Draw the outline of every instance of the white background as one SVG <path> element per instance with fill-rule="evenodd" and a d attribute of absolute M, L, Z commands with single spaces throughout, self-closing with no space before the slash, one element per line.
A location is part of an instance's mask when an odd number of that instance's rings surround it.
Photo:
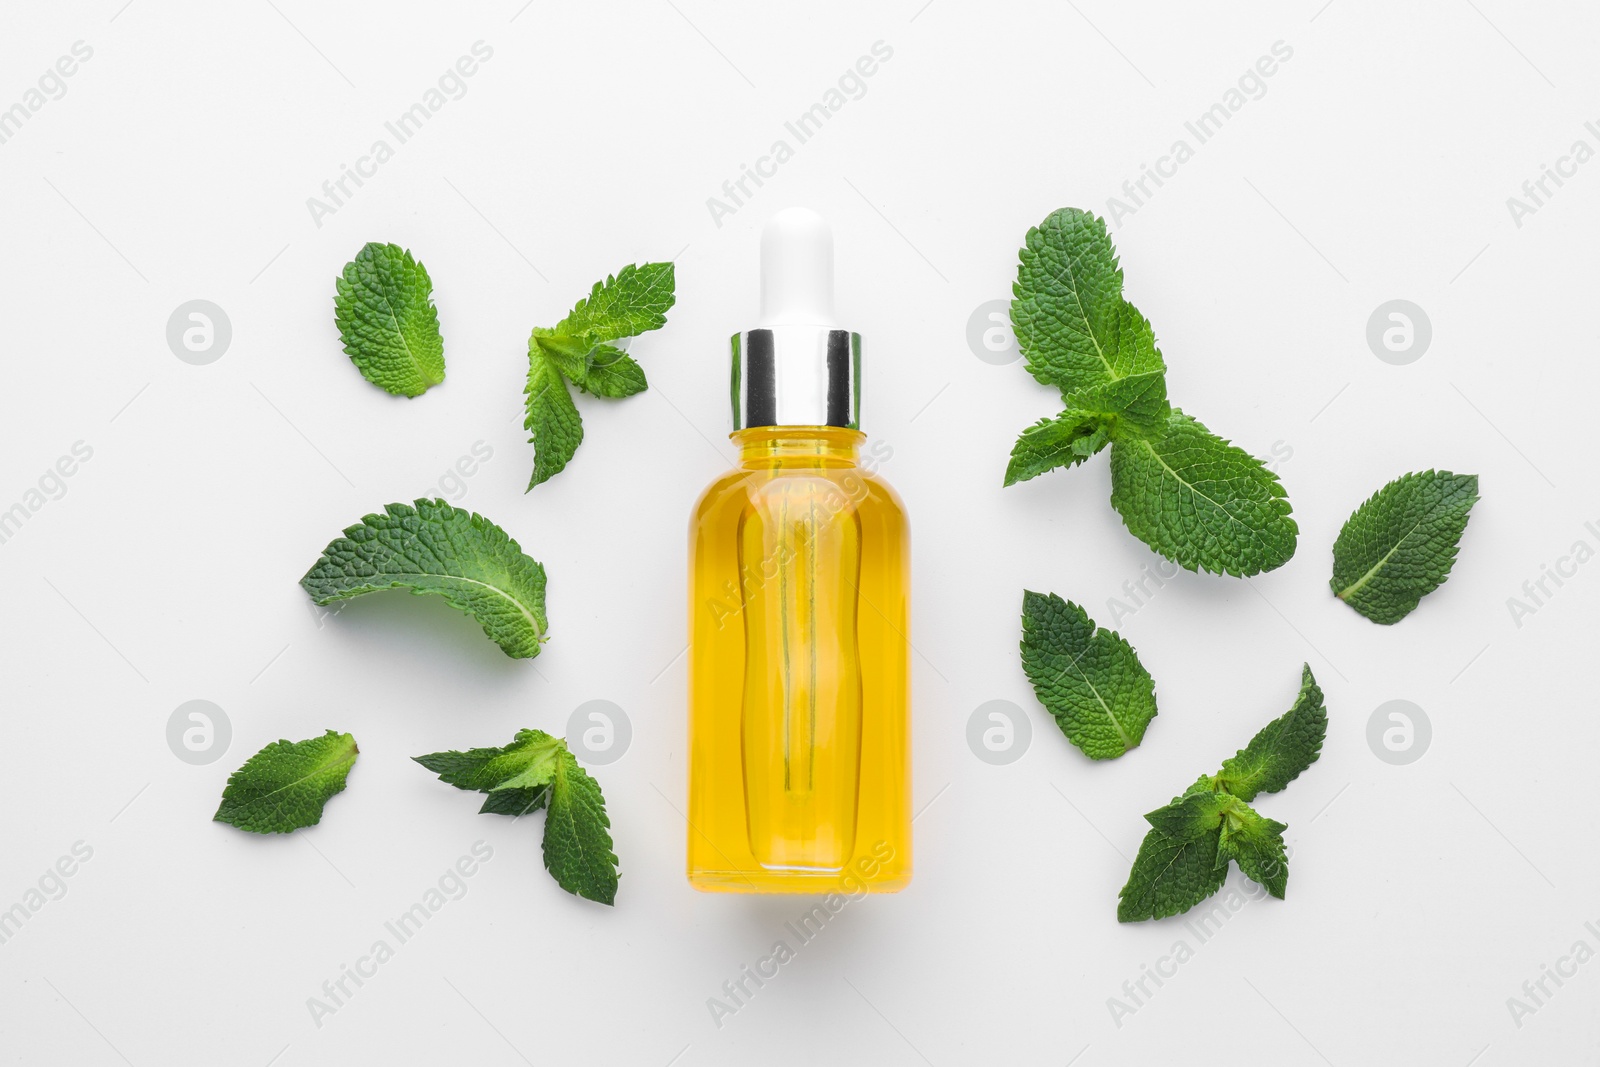
<path fill-rule="evenodd" d="M 1474 0 L 1209 4 L 713 3 L 388 5 L 108 1 L 8 8 L 0 38 L 0 108 L 15 102 L 80 39 L 94 56 L 0 151 L 5 388 L 0 393 L 0 509 L 12 505 L 80 439 L 94 455 L 0 550 L 5 603 L 0 909 L 15 903 L 78 840 L 94 855 L 0 952 L 0 1058 L 17 1063 L 290 1065 L 377 1062 L 695 1064 L 1248 1062 L 1286 1064 L 1592 1062 L 1600 1050 L 1600 963 L 1588 962 L 1518 1027 L 1506 1002 L 1599 922 L 1593 658 L 1600 565 L 1586 564 L 1518 627 L 1506 602 L 1581 539 L 1600 549 L 1592 429 L 1600 162 L 1587 165 L 1517 227 L 1505 202 L 1600 119 L 1599 15 L 1581 5 Z M 755 238 L 766 215 L 793 202 L 816 206 L 837 226 L 841 316 L 867 339 L 866 424 L 914 521 L 916 879 L 904 894 L 853 904 L 719 1029 L 706 1001 L 769 949 L 810 901 L 697 895 L 684 880 L 684 526 L 695 494 L 729 463 L 726 340 L 756 313 Z M 1002 491 L 1001 474 L 1015 433 L 1059 404 L 1020 367 L 979 360 L 965 333 L 975 307 L 1008 296 L 1023 233 L 1058 206 L 1098 211 L 1280 40 L 1294 55 L 1116 234 L 1132 299 L 1155 325 L 1177 402 L 1256 454 L 1277 452 L 1302 536 L 1292 563 L 1251 581 L 1183 574 L 1118 626 L 1156 678 L 1161 712 L 1136 752 L 1091 766 L 1033 701 L 1016 654 L 1022 588 L 1059 591 L 1111 623 L 1109 599 L 1156 561 L 1109 509 L 1105 458 Z M 1321 762 L 1259 809 L 1291 827 L 1289 900 L 1249 902 L 1203 945 L 1181 921 L 1118 926 L 1114 903 L 1150 811 L 1229 754 L 1292 700 L 1304 660 L 1325 687 L 1331 727 Z M 340 529 L 387 502 L 440 493 L 439 478 L 480 440 L 494 451 L 457 502 L 497 520 L 549 569 L 552 639 L 536 662 L 513 661 L 436 599 L 375 595 L 320 623 L 295 582 Z M 624 873 L 615 910 L 568 897 L 541 870 L 538 821 L 491 818 L 407 758 L 436 749 L 503 743 L 524 725 L 556 731 L 588 699 L 614 700 L 632 718 L 632 749 L 600 769 Z M 623 403 L 579 398 L 589 437 L 566 472 L 531 494 L 520 412 L 526 336 L 624 263 L 677 257 L 679 299 L 667 327 L 634 345 L 652 387 Z M 1375 627 L 1329 595 L 1330 543 L 1353 506 L 1398 473 L 1435 467 L 1480 474 L 1483 491 L 1451 580 L 1397 627 Z M 360 380 L 335 337 L 332 279 L 368 239 L 412 247 L 433 273 L 449 379 L 419 400 L 394 399 Z M 332 728 L 354 732 L 362 756 L 320 827 L 261 839 L 209 821 L 228 773 L 259 746 Z M 306 1004 L 480 838 L 494 859 L 320 1029 Z M 494 56 L 354 197 L 316 226 L 305 204 L 480 39 Z M 734 215 L 716 224 L 706 204 L 881 39 L 893 58 Z M 973 709 L 998 698 L 1028 709 L 1032 747 L 1009 767 L 981 763 L 964 740 Z M 217 763 L 191 767 L 168 751 L 167 718 L 197 697 L 226 709 L 234 739 Z M 1368 315 L 1394 297 L 1426 309 L 1434 340 L 1416 363 L 1382 363 L 1365 342 Z M 164 338 L 169 314 L 196 297 L 226 309 L 232 347 L 206 367 L 179 361 Z M 1368 749 L 1367 719 L 1387 699 L 1415 701 L 1434 726 L 1425 757 L 1394 767 Z M 1107 1002 L 1182 939 L 1195 953 L 1119 1026 Z"/>

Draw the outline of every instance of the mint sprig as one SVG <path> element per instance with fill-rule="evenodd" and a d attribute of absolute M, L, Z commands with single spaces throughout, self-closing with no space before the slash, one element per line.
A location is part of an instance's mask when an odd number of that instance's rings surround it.
<path fill-rule="evenodd" d="M 450 785 L 487 794 L 479 813 L 519 816 L 547 807 L 543 844 L 544 862 L 555 881 L 570 893 L 613 906 L 619 880 L 603 795 L 597 782 L 580 766 L 562 739 L 537 730 L 523 729 L 504 747 L 440 752 L 413 758 Z"/>
<path fill-rule="evenodd" d="M 368 243 L 344 269 L 336 284 L 336 321 L 346 352 L 365 379 L 392 394 L 415 397 L 445 379 L 442 335 L 432 297 L 432 282 L 424 265 L 399 245 Z"/>
<path fill-rule="evenodd" d="M 1387 626 L 1399 621 L 1417 607 L 1421 599 L 1442 584 L 1451 572 L 1472 507 L 1479 500 L 1477 476 L 1433 470 L 1402 475 L 1379 490 L 1349 516 L 1333 546 L 1334 566 L 1330 584 L 1336 596 L 1368 619 Z"/>
<path fill-rule="evenodd" d="M 1010 314 L 1026 366 L 1036 379 L 1061 391 L 1066 411 L 1026 429 L 1014 447 L 1004 480 L 1007 486 L 1062 466 L 1074 466 L 1110 445 L 1113 482 L 1112 502 L 1130 532 L 1160 554 L 1191 570 L 1246 576 L 1277 568 L 1293 556 L 1298 532 L 1281 482 L 1258 460 L 1170 405 L 1165 380 L 1166 366 L 1149 321 L 1123 297 L 1123 273 L 1103 220 L 1086 211 L 1059 209 L 1026 234 Z"/>
<path fill-rule="evenodd" d="M 537 657 L 548 630 L 545 603 L 546 576 L 542 565 L 522 552 L 519 545 L 492 521 L 439 500 L 418 499 L 413 505 L 389 504 L 382 514 L 369 514 L 329 544 L 299 584 L 319 606 L 386 589 L 405 588 L 418 595 L 436 595 L 478 621 L 485 633 L 511 658 Z"/>
<path fill-rule="evenodd" d="M 1040 702 L 1050 711 L 1065 736 L 1091 759 L 1113 759 L 1139 744 L 1157 711 L 1153 681 L 1130 645 L 1116 633 L 1097 626 L 1082 607 L 1054 595 L 1026 591 L 1024 597 L 1021 652 L 1024 669 Z"/>
<path fill-rule="evenodd" d="M 1119 893 L 1118 920 L 1126 923 L 1181 914 L 1216 892 L 1225 880 L 1229 862 L 1237 863 L 1243 873 L 1280 900 L 1285 896 L 1288 873 L 1287 857 L 1282 835 L 1287 826 L 1258 814 L 1247 802 L 1260 794 L 1280 791 L 1318 759 L 1327 728 L 1323 694 L 1306 664 L 1297 698 L 1290 710 L 1261 729 L 1246 747 L 1225 761 L 1216 775 L 1205 775 L 1167 805 L 1144 816 L 1151 826 L 1142 842 L 1125 887 Z"/>
<path fill-rule="evenodd" d="M 329 730 L 322 736 L 296 742 L 281 739 L 261 749 L 230 776 L 214 819 L 253 833 L 285 833 L 319 823 L 327 800 L 345 789 L 347 776 L 359 753 L 353 735 Z"/>
<path fill-rule="evenodd" d="M 554 328 L 535 328 L 530 336 L 525 425 L 535 449 L 535 463 L 528 490 L 563 470 L 583 440 L 583 423 L 566 383 L 599 397 L 624 398 L 646 390 L 647 380 L 640 364 L 614 343 L 663 326 L 675 299 L 675 266 L 669 262 L 628 266 L 593 287 Z"/>

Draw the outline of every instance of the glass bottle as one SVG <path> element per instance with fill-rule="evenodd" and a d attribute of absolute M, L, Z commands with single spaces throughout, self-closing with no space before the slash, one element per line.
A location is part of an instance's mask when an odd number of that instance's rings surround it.
<path fill-rule="evenodd" d="M 881 445 L 862 453 L 865 437 L 858 428 L 860 337 L 831 325 L 832 239 L 826 224 L 812 212 L 791 208 L 769 221 L 762 238 L 762 327 L 733 337 L 733 398 L 739 466 L 712 483 L 696 505 L 690 531 L 690 643 L 688 875 L 695 888 L 722 891 L 822 893 L 899 890 L 911 875 L 909 747 L 909 542 L 904 509 L 895 493 L 872 470 L 888 453 Z"/>

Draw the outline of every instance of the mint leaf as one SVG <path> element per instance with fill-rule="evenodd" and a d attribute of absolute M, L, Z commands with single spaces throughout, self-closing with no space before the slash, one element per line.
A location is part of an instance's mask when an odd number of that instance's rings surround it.
<path fill-rule="evenodd" d="M 1063 466 L 1075 466 L 1104 448 L 1111 441 L 1104 419 L 1096 413 L 1068 409 L 1054 419 L 1044 418 L 1023 432 L 1014 446 L 1005 476 L 1004 485 L 1008 486 Z"/>
<path fill-rule="evenodd" d="M 583 440 L 583 424 L 563 376 L 551 358 L 530 342 L 530 367 L 525 392 L 527 397 L 525 427 L 531 434 L 530 441 L 535 447 L 535 466 L 528 486 L 529 490 L 563 470 Z"/>
<path fill-rule="evenodd" d="M 1057 386 L 1064 395 L 1141 372 L 1162 372 L 1165 368 L 1148 321 L 1122 298 L 1123 275 L 1103 219 L 1078 209 L 1066 208 L 1052 213 L 1040 226 L 1030 229 L 1024 242 L 1011 310 L 1012 323 L 1028 369 L 1041 383 Z"/>
<path fill-rule="evenodd" d="M 675 269 L 672 263 L 632 264 L 595 286 L 554 329 L 537 327 L 530 336 L 525 427 L 535 448 L 535 467 L 528 486 L 529 490 L 563 470 L 583 440 L 582 420 L 567 388 L 567 380 L 586 393 L 608 398 L 623 398 L 644 391 L 648 384 L 642 367 L 620 347 L 610 343 L 661 327 L 674 303 Z"/>
<path fill-rule="evenodd" d="M 1226 879 L 1226 867 L 1217 865 L 1219 833 L 1213 830 L 1194 834 L 1181 839 L 1168 836 L 1155 828 L 1146 833 L 1136 856 L 1127 882 L 1120 892 L 1117 916 L 1119 922 L 1133 922 L 1161 918 L 1181 913 L 1215 893 Z"/>
<path fill-rule="evenodd" d="M 336 320 L 345 351 L 365 378 L 391 394 L 414 397 L 445 380 L 443 344 L 432 296 L 432 282 L 424 266 L 399 245 L 368 243 L 346 267 L 336 283 Z"/>
<path fill-rule="evenodd" d="M 446 751 L 413 758 L 417 762 L 438 775 L 441 780 L 462 789 L 488 793 L 503 789 L 520 789 L 547 785 L 551 780 L 561 752 L 565 750 L 564 741 L 541 731 L 524 729 L 518 732 L 510 744 L 496 748 L 476 748 L 463 751 Z"/>
<path fill-rule="evenodd" d="M 1387 484 L 1359 507 L 1345 523 L 1333 547 L 1334 567 L 1330 585 L 1337 596 L 1352 608 L 1374 622 L 1387 625 L 1397 622 L 1417 607 L 1420 599 L 1443 583 L 1451 571 L 1471 509 L 1479 498 L 1477 476 L 1431 470 L 1404 475 Z"/>
<path fill-rule="evenodd" d="M 557 882 L 569 892 L 608 905 L 614 904 L 618 884 L 617 861 L 609 831 L 610 824 L 599 785 L 563 746 L 562 758 L 551 782 L 543 847 L 545 865 Z"/>
<path fill-rule="evenodd" d="M 505 747 L 440 752 L 413 758 L 451 785 L 488 794 L 479 813 L 522 815 L 547 806 L 543 848 L 545 865 L 559 885 L 571 893 L 612 906 L 618 885 L 617 863 L 600 785 L 575 761 L 564 740 L 538 730 L 524 729 Z"/>
<path fill-rule="evenodd" d="M 453 607 L 474 617 L 506 654 L 516 659 L 536 657 L 547 634 L 544 567 L 529 557 L 501 528 L 480 515 L 450 506 L 446 501 L 418 499 L 413 506 L 398 503 L 387 505 L 383 514 L 369 514 L 331 543 L 299 583 L 319 606 L 384 589 L 407 588 L 417 595 L 439 595 Z"/>
<path fill-rule="evenodd" d="M 359 753 L 353 735 L 328 730 L 323 736 L 296 742 L 280 740 L 261 749 L 230 776 L 214 819 L 253 833 L 284 833 L 319 823 L 327 800 L 345 789 L 347 776 Z"/>
<path fill-rule="evenodd" d="M 659 328 L 666 323 L 666 313 L 675 303 L 675 265 L 669 262 L 625 266 L 615 276 L 594 284 L 589 296 L 580 300 L 555 329 L 555 334 L 586 337 L 592 345 L 634 336 Z"/>
<path fill-rule="evenodd" d="M 1304 665 L 1300 690 L 1291 709 L 1262 728 L 1244 749 L 1225 761 L 1215 779 L 1218 787 L 1247 803 L 1259 794 L 1280 791 L 1317 760 L 1326 735 L 1327 719 L 1322 693 L 1308 666 Z"/>
<path fill-rule="evenodd" d="M 1156 438 L 1132 437 L 1115 441 L 1111 453 L 1112 502 L 1130 532 L 1160 554 L 1189 569 L 1248 576 L 1279 567 L 1293 555 L 1298 531 L 1280 481 L 1256 457 L 1212 434 L 1198 422 L 1174 408 L 1163 434 Z"/>
<path fill-rule="evenodd" d="M 1151 827 L 1141 844 L 1127 883 L 1119 893 L 1118 921 L 1127 923 L 1182 913 L 1216 892 L 1225 881 L 1227 862 L 1217 858 L 1223 815 L 1236 800 L 1211 790 L 1209 778 L 1204 778 L 1164 807 L 1144 816 Z"/>
<path fill-rule="evenodd" d="M 1082 608 L 1054 594 L 1024 593 L 1022 655 L 1024 669 L 1040 702 L 1052 713 L 1065 736 L 1092 759 L 1113 759 L 1139 744 L 1150 721 L 1157 713 L 1153 681 L 1130 645 L 1116 633 L 1096 626 Z"/>
<path fill-rule="evenodd" d="M 1224 814 L 1219 827 L 1217 866 L 1224 870 L 1231 859 L 1245 875 L 1265 888 L 1274 898 L 1285 899 L 1288 872 L 1288 861 L 1282 834 L 1287 828 L 1285 824 L 1261 816 L 1241 801 L 1236 800 Z"/>

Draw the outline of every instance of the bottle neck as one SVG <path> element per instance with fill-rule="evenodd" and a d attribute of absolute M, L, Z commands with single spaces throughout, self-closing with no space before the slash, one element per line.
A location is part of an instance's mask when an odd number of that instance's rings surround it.
<path fill-rule="evenodd" d="M 859 431 L 846 428 L 814 426 L 771 426 L 736 431 L 730 436 L 740 448 L 740 468 L 748 470 L 811 468 L 852 468 L 860 465 L 860 445 L 865 441 L 865 435 Z"/>

